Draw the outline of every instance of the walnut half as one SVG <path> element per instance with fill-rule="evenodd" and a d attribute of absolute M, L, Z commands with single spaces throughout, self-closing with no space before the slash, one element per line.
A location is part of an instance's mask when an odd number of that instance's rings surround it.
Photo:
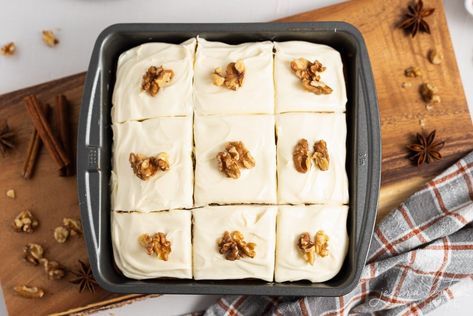
<path fill-rule="evenodd" d="M 329 166 L 329 160 L 330 160 L 329 156 L 326 142 L 323 140 L 321 140 L 314 143 L 314 152 L 312 156 L 314 160 L 316 165 L 320 170 L 324 171 L 328 170 Z"/>
<path fill-rule="evenodd" d="M 162 260 L 167 261 L 171 252 L 171 242 L 167 240 L 165 233 L 159 232 L 152 235 L 144 234 L 140 235 L 138 239 L 141 246 L 145 248 L 147 255 L 151 255 L 155 254 L 158 258 Z"/>
<path fill-rule="evenodd" d="M 315 235 L 314 241 L 312 241 L 309 233 L 305 232 L 299 235 L 297 246 L 301 251 L 305 261 L 313 265 L 315 260 L 315 256 L 317 255 L 321 257 L 325 257 L 329 254 L 328 247 L 328 243 L 329 237 L 325 234 L 323 230 L 319 230 Z"/>
<path fill-rule="evenodd" d="M 44 250 L 42 246 L 38 244 L 34 243 L 30 243 L 24 246 L 24 259 L 28 262 L 32 263 L 34 265 L 38 265 L 39 261 L 43 258 L 44 252 Z"/>
<path fill-rule="evenodd" d="M 244 257 L 254 258 L 256 254 L 255 250 L 256 244 L 251 242 L 248 243 L 244 241 L 244 237 L 242 233 L 238 231 L 229 232 L 225 231 L 223 235 L 217 242 L 219 253 L 224 255 L 226 260 L 234 261 Z"/>
<path fill-rule="evenodd" d="M 250 169 L 254 167 L 256 163 L 254 159 L 248 150 L 241 141 L 232 141 L 225 144 L 225 151 L 218 153 L 216 157 L 218 165 L 219 170 L 224 173 L 230 178 L 237 179 L 240 177 L 240 169 L 243 168 Z"/>
<path fill-rule="evenodd" d="M 325 71 L 327 69 L 320 62 L 316 60 L 312 62 L 304 58 L 293 59 L 290 64 L 291 68 L 295 74 L 301 81 L 302 84 L 305 89 L 317 95 L 327 94 L 331 94 L 333 90 L 327 84 L 320 80 L 320 73 Z"/>
<path fill-rule="evenodd" d="M 37 227 L 39 224 L 38 220 L 37 220 L 29 210 L 25 210 L 21 212 L 20 212 L 15 219 L 13 225 L 15 231 L 20 232 L 32 233 Z"/>
<path fill-rule="evenodd" d="M 303 139 L 299 140 L 294 149 L 293 154 L 293 159 L 294 165 L 296 170 L 301 173 L 305 173 L 310 169 L 312 157 L 310 157 L 308 152 L 309 150 L 308 142 L 306 139 Z"/>
<path fill-rule="evenodd" d="M 228 63 L 225 73 L 221 67 L 216 68 L 212 75 L 212 81 L 214 85 L 221 86 L 225 85 L 225 87 L 232 90 L 236 90 L 242 86 L 243 84 L 245 73 L 245 66 L 242 60 L 237 60 L 239 61 Z"/>
<path fill-rule="evenodd" d="M 156 156 L 148 157 L 144 155 L 140 154 L 130 153 L 129 157 L 129 161 L 135 175 L 142 180 L 147 180 L 158 172 L 158 170 L 164 171 L 169 170 L 170 166 L 169 167 L 168 156 L 166 153 L 161 153 Z"/>
<path fill-rule="evenodd" d="M 150 66 L 145 74 L 142 79 L 142 90 L 146 91 L 150 96 L 156 96 L 161 88 L 162 88 L 169 84 L 172 79 L 174 78 L 174 74 L 173 70 L 165 69 L 161 66 L 158 67 L 154 66 Z"/>
<path fill-rule="evenodd" d="M 45 294 L 44 290 L 38 287 L 23 285 L 18 285 L 13 288 L 16 294 L 22 297 L 27 298 L 35 299 L 36 298 L 42 298 Z"/>

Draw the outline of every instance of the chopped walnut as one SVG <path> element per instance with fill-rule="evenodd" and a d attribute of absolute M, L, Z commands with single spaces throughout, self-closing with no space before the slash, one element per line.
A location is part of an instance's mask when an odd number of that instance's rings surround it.
<path fill-rule="evenodd" d="M 11 56 L 15 54 L 16 50 L 16 46 L 14 42 L 10 42 L 2 46 L 0 50 L 0 54 L 6 56 Z"/>
<path fill-rule="evenodd" d="M 433 64 L 438 65 L 439 63 L 440 65 L 443 60 L 443 54 L 436 49 L 434 48 L 435 49 L 431 49 L 428 54 L 429 61 Z"/>
<path fill-rule="evenodd" d="M 31 264 L 36 265 L 39 263 L 40 259 L 42 259 L 44 254 L 44 250 L 42 246 L 38 244 L 32 243 L 30 243 L 24 246 L 24 259 L 28 262 L 33 263 Z"/>
<path fill-rule="evenodd" d="M 406 77 L 418 77 L 422 76 L 422 72 L 420 68 L 418 67 L 412 66 L 405 69 L 404 73 Z"/>
<path fill-rule="evenodd" d="M 311 158 L 308 153 L 309 149 L 308 142 L 306 139 L 300 139 L 296 145 L 293 152 L 293 159 L 294 165 L 296 170 L 301 173 L 305 173 L 310 169 L 312 156 Z"/>
<path fill-rule="evenodd" d="M 68 229 L 63 227 L 64 226 L 59 226 L 55 228 L 54 233 L 54 239 L 59 243 L 65 243 L 67 240 L 69 236 L 69 231 Z"/>
<path fill-rule="evenodd" d="M 304 88 L 309 91 L 317 95 L 326 94 L 332 93 L 333 89 L 328 86 L 327 84 L 320 80 L 320 73 L 325 71 L 327 69 L 319 61 L 315 60 L 313 63 L 304 58 L 293 59 L 290 64 L 291 68 L 295 74 L 301 81 Z"/>
<path fill-rule="evenodd" d="M 7 189 L 6 196 L 11 199 L 15 199 L 16 197 L 16 193 L 14 189 L 9 189 L 8 191 Z"/>
<path fill-rule="evenodd" d="M 329 239 L 328 235 L 325 234 L 323 230 L 318 230 L 315 236 L 315 250 L 318 255 L 322 257 L 324 257 L 328 255 L 329 254 L 328 249 L 328 243 Z"/>
<path fill-rule="evenodd" d="M 244 237 L 242 233 L 238 231 L 229 232 L 225 231 L 223 235 L 217 242 L 219 253 L 224 255 L 226 260 L 234 261 L 235 260 L 246 257 L 254 258 L 256 254 L 255 250 L 256 244 L 251 242 L 248 243 L 244 241 Z"/>
<path fill-rule="evenodd" d="M 14 229 L 18 232 L 21 232 L 32 233 L 40 223 L 38 221 L 29 210 L 25 210 L 19 213 L 15 219 L 13 225 Z"/>
<path fill-rule="evenodd" d="M 402 88 L 408 88 L 412 87 L 412 83 L 410 82 L 402 82 L 401 85 Z"/>
<path fill-rule="evenodd" d="M 82 227 L 80 219 L 68 218 L 63 218 L 63 224 L 69 231 L 71 236 L 75 236 L 76 235 L 81 236 L 83 232 L 82 229 Z"/>
<path fill-rule="evenodd" d="M 211 76 L 214 85 L 221 86 L 225 85 L 228 89 L 235 90 L 241 87 L 243 84 L 245 73 L 245 66 L 242 60 L 237 60 L 239 61 L 228 63 L 225 73 L 221 67 L 216 68 L 214 72 Z"/>
<path fill-rule="evenodd" d="M 48 279 L 52 279 L 57 280 L 62 279 L 65 275 L 66 274 L 65 270 L 58 262 L 49 260 L 45 258 L 41 258 L 39 261 L 43 266 L 46 273 L 48 277 Z"/>
<path fill-rule="evenodd" d="M 328 170 L 329 166 L 329 156 L 326 143 L 324 140 L 320 140 L 314 144 L 314 152 L 312 156 L 315 162 L 315 164 L 320 170 L 324 171 Z"/>
<path fill-rule="evenodd" d="M 328 243 L 329 237 L 320 229 L 315 236 L 315 241 L 312 241 L 309 233 L 307 232 L 300 234 L 297 245 L 303 254 L 304 260 L 312 265 L 314 263 L 316 254 L 321 257 L 325 257 L 329 254 L 328 247 Z"/>
<path fill-rule="evenodd" d="M 171 252 L 171 242 L 166 239 L 166 234 L 162 233 L 163 232 L 159 232 L 152 235 L 147 234 L 143 234 L 139 236 L 139 242 L 141 246 L 145 248 L 147 255 L 151 255 L 155 254 L 158 258 L 162 260 L 167 261 Z"/>
<path fill-rule="evenodd" d="M 438 91 L 437 87 L 430 83 L 423 83 L 420 87 L 419 91 L 421 95 L 424 102 L 429 103 L 434 103 L 432 104 L 440 103 L 440 97 L 437 93 Z"/>
<path fill-rule="evenodd" d="M 44 290 L 38 287 L 34 287 L 25 285 L 18 285 L 13 288 L 16 294 L 17 294 L 25 298 L 33 298 L 31 299 L 38 298 L 42 298 L 44 295 Z"/>
<path fill-rule="evenodd" d="M 52 47 L 56 46 L 59 42 L 59 41 L 53 31 L 48 30 L 44 30 L 43 32 L 42 30 L 42 39 L 45 44 L 50 47 Z"/>
<path fill-rule="evenodd" d="M 130 153 L 129 160 L 131 166 L 136 176 L 142 180 L 147 180 L 158 172 L 158 170 L 164 171 L 169 170 L 169 166 L 168 157 L 166 153 L 161 153 L 154 157 L 148 157 L 144 155 L 140 154 Z"/>
<path fill-rule="evenodd" d="M 248 150 L 241 141 L 232 141 L 225 144 L 225 151 L 218 153 L 216 158 L 218 163 L 219 170 L 224 173 L 229 177 L 235 179 L 240 178 L 240 168 L 252 169 L 255 165 L 255 160 L 252 156 Z"/>
<path fill-rule="evenodd" d="M 313 241 L 312 243 L 309 233 L 305 232 L 300 235 L 298 241 L 298 248 L 303 252 L 303 256 L 305 261 L 311 264 L 313 264 L 315 260 L 315 245 Z"/>
<path fill-rule="evenodd" d="M 159 90 L 169 84 L 172 79 L 174 78 L 174 74 L 173 70 L 165 69 L 161 66 L 158 67 L 154 66 L 150 66 L 145 74 L 142 79 L 142 90 L 146 91 L 149 95 L 154 96 L 158 95 Z"/>

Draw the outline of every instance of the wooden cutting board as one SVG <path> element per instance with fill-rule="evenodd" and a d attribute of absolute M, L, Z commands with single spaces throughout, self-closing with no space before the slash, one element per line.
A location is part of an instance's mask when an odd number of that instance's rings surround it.
<path fill-rule="evenodd" d="M 395 1 L 357 0 L 297 15 L 280 21 L 305 21 L 342 20 L 351 23 L 360 29 L 366 41 L 373 69 L 380 106 L 383 150 L 382 186 L 379 213 L 379 218 L 436 174 L 473 149 L 473 130 L 447 27 L 442 1 L 426 0 L 426 6 L 436 8 L 435 14 L 428 18 L 432 31 L 432 36 L 421 34 L 412 39 L 395 27 L 408 1 Z M 2 231 L 0 238 L 0 253 L 3 259 L 0 269 L 0 275 L 6 303 L 11 315 L 42 314 L 71 310 L 71 312 L 89 312 L 113 303 L 121 303 L 140 298 L 144 296 L 121 296 L 100 290 L 93 294 L 85 293 L 79 294 L 76 287 L 64 280 L 58 281 L 48 281 L 40 268 L 29 265 L 21 260 L 23 244 L 30 242 L 38 242 L 48 245 L 47 252 L 50 257 L 61 262 L 69 269 L 77 268 L 77 259 L 87 259 L 84 240 L 76 237 L 65 244 L 57 244 L 52 237 L 53 229 L 60 224 L 64 216 L 79 216 L 76 192 L 75 178 L 60 178 L 52 161 L 43 149 L 34 179 L 24 180 L 20 175 L 30 135 L 33 130 L 22 101 L 24 96 L 36 93 L 43 102 L 53 104 L 55 94 L 65 94 L 74 108 L 74 131 L 76 127 L 84 78 L 84 73 L 73 76 L 7 94 L 0 97 L 0 118 L 5 118 L 17 135 L 15 149 L 4 158 L 0 157 L 0 220 Z M 420 119 L 424 122 L 426 132 L 436 128 L 438 136 L 447 141 L 442 153 L 445 159 L 420 168 L 414 167 L 407 158 L 406 144 L 421 130 Z M 40 220 L 40 228 L 33 234 L 14 233 L 10 228 L 13 219 L 24 207 L 32 210 Z M 28 283 L 46 288 L 48 293 L 42 300 L 29 301 L 13 295 L 12 287 L 19 283 Z M 439 87 L 442 103 L 428 111 L 418 93 L 418 86 L 423 82 L 430 82 Z M 435 46 L 443 52 L 444 60 L 441 65 L 431 65 L 426 58 L 427 51 Z M 410 80 L 403 76 L 404 69 L 410 66 L 420 66 L 424 77 Z M 4 192 L 12 187 L 18 192 L 15 200 L 6 198 Z M 402 81 L 410 81 L 413 85 L 409 89 L 401 88 Z"/>

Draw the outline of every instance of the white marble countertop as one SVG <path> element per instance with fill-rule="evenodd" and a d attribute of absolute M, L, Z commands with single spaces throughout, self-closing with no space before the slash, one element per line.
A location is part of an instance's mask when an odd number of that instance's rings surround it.
<path fill-rule="evenodd" d="M 122 22 L 264 22 L 343 1 L 335 0 L 258 0 L 221 1 L 213 0 L 185 1 L 105 0 L 17 0 L 1 2 L 0 19 L 0 45 L 13 40 L 17 44 L 18 53 L 10 58 L 0 57 L 0 94 L 80 72 L 86 71 L 95 39 L 101 30 L 111 24 Z M 464 0 L 444 0 L 449 28 L 455 52 L 470 110 L 473 114 L 473 41 L 471 35 L 473 31 L 473 17 L 468 14 L 464 6 Z M 216 300 L 216 296 L 165 295 L 123 307 L 119 309 L 98 313 L 102 315 L 157 315 L 175 315 L 203 309 Z M 435 311 L 430 315 L 443 315 L 447 314 L 470 315 L 473 308 L 473 281 L 455 290 L 456 299 Z M 56 32 L 61 42 L 53 49 L 46 47 L 41 41 L 41 33 L 42 29 L 50 29 Z M 0 303 L 0 315 L 6 315 L 4 303 Z"/>

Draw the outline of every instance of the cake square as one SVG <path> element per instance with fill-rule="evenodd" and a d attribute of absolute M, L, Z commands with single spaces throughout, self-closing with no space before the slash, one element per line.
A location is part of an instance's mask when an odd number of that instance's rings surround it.
<path fill-rule="evenodd" d="M 113 123 L 135 120 L 141 120 L 165 116 L 175 116 L 192 115 L 193 109 L 192 92 L 193 64 L 196 40 L 193 38 L 179 45 L 164 43 L 147 43 L 131 49 L 121 54 L 118 60 L 116 80 L 112 100 L 113 107 L 111 112 Z M 143 77 L 150 66 L 161 67 L 173 71 L 174 76 L 167 85 L 159 89 L 158 93 L 154 97 L 142 88 Z"/>
<path fill-rule="evenodd" d="M 151 119 L 140 122 L 133 121 L 113 125 L 114 141 L 113 145 L 112 198 L 112 209 L 120 211 L 152 211 L 182 208 L 191 208 L 193 204 L 193 172 L 192 149 L 193 145 L 192 136 L 192 117 L 163 117 L 158 119 Z M 144 155 L 148 157 L 164 153 L 168 155 L 169 170 L 165 171 L 158 170 L 156 174 L 144 181 L 136 175 L 129 160 L 131 153 Z"/>
<path fill-rule="evenodd" d="M 275 42 L 276 55 L 275 53 L 275 69 L 274 71 L 276 91 L 276 113 L 293 112 L 341 112 L 345 111 L 346 103 L 347 99 L 342 60 L 339 52 L 329 46 L 299 41 Z M 320 80 L 329 86 L 333 91 L 329 94 L 324 94 L 318 95 L 304 88 L 300 80 L 296 75 L 291 68 L 291 61 L 300 58 L 304 58 L 311 62 L 318 60 L 327 69 L 320 73 Z"/>
<path fill-rule="evenodd" d="M 234 203 L 276 203 L 276 148 L 275 144 L 274 115 L 236 115 L 234 116 L 196 116 L 194 124 L 195 152 L 196 159 L 195 178 L 195 192 L 194 197 L 196 206 L 200 206 L 215 203 L 223 204 Z M 248 169 L 242 168 L 240 177 L 236 179 L 228 177 L 219 170 L 217 154 L 224 151 L 227 142 L 241 141 L 255 160 L 255 167 Z"/>
<path fill-rule="evenodd" d="M 194 278 L 198 280 L 207 279 L 233 279 L 256 278 L 272 282 L 274 269 L 275 234 L 277 208 L 273 206 L 221 206 L 207 207 L 193 210 L 193 263 Z M 241 233 L 246 243 L 254 243 L 254 257 L 243 256 L 235 260 L 227 260 L 225 252 L 220 254 L 219 240 L 226 231 L 230 233 L 237 231 Z"/>
<path fill-rule="evenodd" d="M 275 282 L 281 282 L 303 280 L 308 280 L 312 282 L 324 282 L 334 277 L 340 270 L 342 266 L 348 250 L 347 218 L 348 210 L 348 206 L 323 205 L 314 205 L 312 206 L 280 206 L 277 218 L 277 240 L 276 253 Z M 315 239 L 315 235 L 321 230 L 328 238 L 326 251 L 328 251 L 323 257 L 316 253 L 313 265 L 304 258 L 304 253 L 300 250 L 298 246 L 300 235 L 304 233 L 308 233 L 313 243 Z"/>
<path fill-rule="evenodd" d="M 198 38 L 194 79 L 194 96 L 196 113 L 202 115 L 212 115 L 219 114 L 223 115 L 236 114 L 270 114 L 274 113 L 273 55 L 273 43 L 268 41 L 235 45 L 208 41 L 202 38 Z M 216 68 L 221 67 L 224 72 L 228 64 L 241 60 L 245 67 L 243 84 L 235 91 L 223 86 L 218 86 L 213 83 L 212 76 Z"/>
<path fill-rule="evenodd" d="M 278 202 L 294 204 L 309 203 L 333 203 L 343 204 L 349 202 L 348 179 L 345 166 L 346 154 L 346 122 L 344 113 L 286 113 L 277 116 L 277 135 L 278 139 L 277 148 L 278 183 Z M 308 143 L 309 154 L 313 154 L 315 142 L 322 140 L 326 142 L 329 158 L 328 170 L 322 171 L 312 160 L 312 164 L 306 173 L 298 172 L 295 167 L 293 155 L 296 144 L 302 139 L 306 139 Z"/>
<path fill-rule="evenodd" d="M 185 210 L 175 210 L 166 212 L 138 213 L 139 212 L 128 213 L 112 212 L 112 222 L 111 226 L 114 257 L 116 265 L 125 276 L 135 279 L 141 279 L 165 277 L 184 278 L 188 279 L 192 277 L 192 254 L 191 231 L 191 211 Z M 148 254 L 145 248 L 140 242 L 140 238 L 143 234 L 152 235 L 159 233 L 165 234 L 166 240 L 170 242 L 170 252 L 166 261 L 158 257 L 156 253 Z"/>

